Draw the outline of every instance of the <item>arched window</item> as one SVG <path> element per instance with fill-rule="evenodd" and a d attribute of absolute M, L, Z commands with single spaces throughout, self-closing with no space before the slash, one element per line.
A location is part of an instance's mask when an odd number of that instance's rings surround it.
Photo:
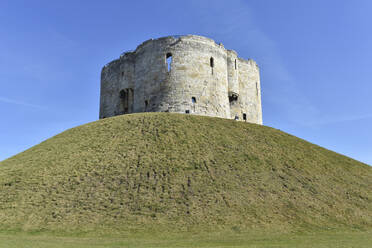
<path fill-rule="evenodd" d="M 133 96 L 134 96 L 132 88 L 125 88 L 127 89 L 123 89 L 119 92 L 120 102 L 120 111 L 119 109 L 120 114 L 125 114 L 130 113 L 132 112 L 133 104 Z"/>
<path fill-rule="evenodd" d="M 166 55 L 167 69 L 169 73 L 171 69 L 172 57 L 172 53 L 167 53 Z"/>
<path fill-rule="evenodd" d="M 127 90 L 125 89 L 126 90 L 121 90 L 119 94 L 120 94 L 120 98 L 122 99 L 125 99 L 126 101 L 127 95 Z"/>
<path fill-rule="evenodd" d="M 210 60 L 211 74 L 213 75 L 214 62 L 214 58 L 212 57 L 211 56 Z"/>

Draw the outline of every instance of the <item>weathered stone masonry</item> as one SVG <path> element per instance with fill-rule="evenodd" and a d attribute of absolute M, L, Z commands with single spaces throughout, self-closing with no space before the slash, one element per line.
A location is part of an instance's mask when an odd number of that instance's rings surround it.
<path fill-rule="evenodd" d="M 123 53 L 120 58 L 109 63 L 102 70 L 101 77 L 100 118 L 104 118 L 124 114 L 142 112 L 170 112 L 185 113 L 234 119 L 262 124 L 262 114 L 259 69 L 256 63 L 252 59 L 246 60 L 237 57 L 236 51 L 225 49 L 222 44 L 216 44 L 213 40 L 201 36 L 188 35 L 184 36 L 171 36 L 147 41 L 138 46 L 135 51 Z"/>

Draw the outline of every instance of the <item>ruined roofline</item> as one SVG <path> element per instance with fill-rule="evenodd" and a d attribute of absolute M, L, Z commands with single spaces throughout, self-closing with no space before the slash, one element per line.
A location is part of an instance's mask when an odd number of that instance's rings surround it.
<path fill-rule="evenodd" d="M 153 39 L 150 39 L 143 42 L 139 45 L 138 44 L 137 48 L 133 51 L 136 52 L 149 43 L 155 41 L 159 41 L 163 40 L 172 39 L 176 40 L 178 39 L 187 38 L 191 40 L 197 41 L 198 39 L 206 41 L 213 45 L 223 47 L 222 43 L 218 43 L 216 42 L 212 39 L 204 36 L 188 34 L 189 35 L 173 35 L 161 37 Z M 194 38 L 196 39 L 193 39 Z"/>
<path fill-rule="evenodd" d="M 179 39 L 185 38 L 192 41 L 198 42 L 205 41 L 205 43 L 209 44 L 209 45 L 217 47 L 222 48 L 225 50 L 226 54 L 230 54 L 233 53 L 241 62 L 248 63 L 254 62 L 258 68 L 256 61 L 250 59 L 246 59 L 239 57 L 238 58 L 238 53 L 234 50 L 230 49 L 226 49 L 222 43 L 218 43 L 214 40 L 210 38 L 204 36 L 198 35 L 193 35 L 189 34 L 187 35 L 173 35 L 161 37 L 153 39 L 149 39 L 143 42 L 139 45 L 137 46 L 135 50 L 129 50 L 122 53 L 119 58 L 115 59 L 104 66 L 105 67 L 115 63 L 115 62 L 126 58 L 130 56 L 135 56 L 137 52 L 138 52 L 148 44 L 152 42 L 160 41 L 169 39 L 173 39 L 175 41 Z"/>
<path fill-rule="evenodd" d="M 257 69 L 258 71 L 259 69 L 259 67 L 256 61 L 250 58 L 248 59 L 243 59 L 239 57 L 238 58 L 239 62 L 247 64 L 255 65 Z"/>

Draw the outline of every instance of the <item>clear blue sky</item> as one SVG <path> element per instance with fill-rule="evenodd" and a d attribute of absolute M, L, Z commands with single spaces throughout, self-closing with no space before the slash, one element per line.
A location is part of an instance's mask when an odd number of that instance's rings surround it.
<path fill-rule="evenodd" d="M 175 34 L 196 34 L 206 36 L 223 43 L 226 48 L 235 49 L 242 58 L 252 58 L 257 61 L 261 69 L 261 77 L 264 124 L 284 131 L 319 145 L 372 165 L 372 31 L 372 0 L 313 0 L 309 1 L 289 0 L 221 0 L 205 1 L 201 0 L 181 1 L 174 0 L 150 1 L 79 1 L 1 0 L 0 8 L 0 161 L 22 151 L 66 129 L 98 119 L 100 73 L 102 66 L 116 58 L 124 51 L 133 49 L 144 40 Z"/>

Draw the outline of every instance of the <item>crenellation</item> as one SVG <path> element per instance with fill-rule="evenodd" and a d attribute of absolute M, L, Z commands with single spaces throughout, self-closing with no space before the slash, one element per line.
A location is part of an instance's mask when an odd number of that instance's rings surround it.
<path fill-rule="evenodd" d="M 116 60 L 108 64 L 103 68 L 101 76 L 101 88 L 100 119 L 116 115 L 140 112 L 172 112 L 185 113 L 235 119 L 262 124 L 262 119 L 259 70 L 255 61 L 241 59 L 234 50 L 226 50 L 223 45 L 205 37 L 192 35 L 172 36 L 148 40 L 139 45 L 133 52 L 125 52 Z"/>

